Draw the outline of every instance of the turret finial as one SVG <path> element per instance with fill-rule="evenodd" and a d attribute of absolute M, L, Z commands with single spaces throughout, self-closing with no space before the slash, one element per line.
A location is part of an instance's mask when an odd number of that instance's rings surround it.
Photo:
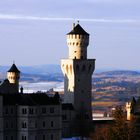
<path fill-rule="evenodd" d="M 75 26 L 75 23 L 73 23 L 73 25 L 72 29 L 74 30 Z"/>
<path fill-rule="evenodd" d="M 81 21 L 77 20 L 77 24 L 79 24 L 79 22 Z"/>

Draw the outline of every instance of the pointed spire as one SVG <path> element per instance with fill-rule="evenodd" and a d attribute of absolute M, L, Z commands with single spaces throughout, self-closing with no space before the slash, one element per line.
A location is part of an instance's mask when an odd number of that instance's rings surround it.
<path fill-rule="evenodd" d="M 20 73 L 20 72 L 16 66 L 14 62 L 13 64 L 9 70 L 7 71 L 9 72 L 13 72 Z"/>
<path fill-rule="evenodd" d="M 67 35 L 72 34 L 86 35 L 89 35 L 80 25 L 78 20 L 78 25 L 77 23 L 76 27 L 74 22 L 72 31 L 67 34 Z"/>

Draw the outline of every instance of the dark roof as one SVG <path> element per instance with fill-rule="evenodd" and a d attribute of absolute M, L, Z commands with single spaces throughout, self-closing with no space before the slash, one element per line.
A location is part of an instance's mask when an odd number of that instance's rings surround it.
<path fill-rule="evenodd" d="M 39 93 L 27 94 L 22 94 L 19 93 L 15 94 L 0 94 L 0 96 L 3 96 L 3 104 L 6 105 L 23 105 L 28 106 L 43 105 L 56 105 L 60 104 L 60 99 L 58 98 L 55 97 L 57 96 L 51 97 L 50 98 L 47 94 L 43 93 Z"/>
<path fill-rule="evenodd" d="M 16 66 L 14 63 L 8 71 L 9 72 L 15 72 L 20 73 L 20 72 Z"/>
<path fill-rule="evenodd" d="M 75 26 L 74 26 L 73 30 L 66 35 L 72 34 L 76 34 L 85 35 L 90 35 L 78 24 Z"/>
<path fill-rule="evenodd" d="M 62 106 L 62 110 L 74 110 L 74 108 L 72 104 L 73 103 L 63 103 Z"/>

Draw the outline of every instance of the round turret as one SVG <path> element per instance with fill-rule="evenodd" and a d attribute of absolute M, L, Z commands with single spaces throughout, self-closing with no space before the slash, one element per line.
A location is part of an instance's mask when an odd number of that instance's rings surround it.
<path fill-rule="evenodd" d="M 11 84 L 18 84 L 20 76 L 20 72 L 14 63 L 9 70 L 7 72 L 7 78 Z"/>
<path fill-rule="evenodd" d="M 73 24 L 73 28 L 72 31 L 67 34 L 67 44 L 69 48 L 69 58 L 72 59 L 87 59 L 87 47 L 89 43 L 89 35 L 79 24 L 79 22 L 75 27 L 75 24 Z"/>

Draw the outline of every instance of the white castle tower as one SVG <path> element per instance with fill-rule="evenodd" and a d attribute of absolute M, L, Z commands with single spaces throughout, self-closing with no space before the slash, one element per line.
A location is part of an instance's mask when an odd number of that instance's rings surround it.
<path fill-rule="evenodd" d="M 126 108 L 127 116 L 127 120 L 130 121 L 131 119 L 131 115 L 132 103 L 130 102 L 126 102 Z"/>
<path fill-rule="evenodd" d="M 15 91 L 18 92 L 19 92 L 19 82 L 20 76 L 20 72 L 14 63 L 9 70 L 7 72 L 7 78 L 9 81 L 9 83 L 15 85 Z"/>
<path fill-rule="evenodd" d="M 73 24 L 73 28 L 72 31 L 67 34 L 67 43 L 69 50 L 69 55 L 68 59 L 62 59 L 61 62 L 61 68 L 63 72 L 64 76 L 64 102 L 67 103 L 72 103 L 77 113 L 81 111 L 82 110 L 84 111 L 84 115 L 90 120 L 92 119 L 92 109 L 91 105 L 92 97 L 91 99 L 92 93 L 91 95 L 92 83 L 92 74 L 94 70 L 95 66 L 95 59 L 87 59 L 87 48 L 89 44 L 89 35 L 78 23 L 77 25 Z"/>

